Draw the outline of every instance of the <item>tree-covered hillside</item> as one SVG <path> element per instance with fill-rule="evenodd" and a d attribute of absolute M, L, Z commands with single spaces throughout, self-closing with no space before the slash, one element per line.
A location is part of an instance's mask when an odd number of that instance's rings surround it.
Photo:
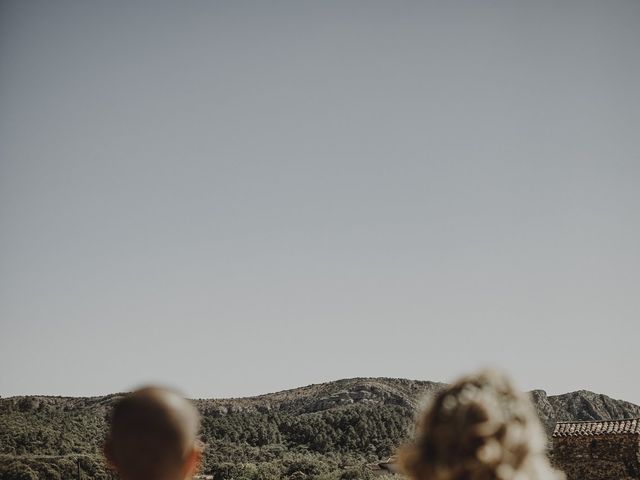
<path fill-rule="evenodd" d="M 319 480 L 366 478 L 369 474 L 363 465 L 390 456 L 411 432 L 416 412 L 420 405 L 444 385 L 440 383 L 381 378 L 362 378 L 332 382 L 249 398 L 217 400 L 200 399 L 195 402 L 202 415 L 202 438 L 206 445 L 202 471 L 214 475 L 217 480 L 264 480 L 285 478 Z M 83 478 L 112 478 L 102 463 L 100 452 L 110 408 L 119 395 L 82 398 L 29 396 L 0 399 L 0 479 L 55 479 L 75 478 L 79 468 Z M 588 392 L 549 396 L 542 391 L 534 391 L 533 397 L 543 422 L 548 427 L 558 419 L 598 419 L 640 416 L 640 407 Z"/>

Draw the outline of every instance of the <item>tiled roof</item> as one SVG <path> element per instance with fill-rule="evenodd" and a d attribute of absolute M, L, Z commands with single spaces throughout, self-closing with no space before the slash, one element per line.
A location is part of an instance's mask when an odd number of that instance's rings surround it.
<path fill-rule="evenodd" d="M 628 419 L 606 421 L 567 422 L 558 422 L 554 427 L 553 437 L 582 436 L 589 436 L 611 434 L 640 434 L 640 418 Z"/>

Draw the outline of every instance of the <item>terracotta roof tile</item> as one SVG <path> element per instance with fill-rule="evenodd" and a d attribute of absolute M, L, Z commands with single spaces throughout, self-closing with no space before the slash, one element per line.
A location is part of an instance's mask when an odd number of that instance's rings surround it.
<path fill-rule="evenodd" d="M 640 434 L 640 418 L 626 419 L 607 421 L 566 422 L 558 422 L 554 427 L 553 437 L 582 436 L 587 436 L 611 434 Z"/>

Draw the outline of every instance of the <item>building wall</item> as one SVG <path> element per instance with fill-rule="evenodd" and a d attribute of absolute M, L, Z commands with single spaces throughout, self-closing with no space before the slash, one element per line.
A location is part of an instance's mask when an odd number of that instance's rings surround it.
<path fill-rule="evenodd" d="M 553 439 L 552 461 L 556 467 L 565 472 L 568 480 L 640 480 L 640 436 L 629 434 L 619 435 L 579 436 L 558 437 Z"/>

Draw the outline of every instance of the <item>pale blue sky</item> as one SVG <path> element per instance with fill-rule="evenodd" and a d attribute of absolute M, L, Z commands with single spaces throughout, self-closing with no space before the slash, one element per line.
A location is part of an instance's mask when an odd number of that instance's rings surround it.
<path fill-rule="evenodd" d="M 478 366 L 493 364 L 507 368 L 523 387 L 559 392 L 585 388 L 640 403 L 640 386 L 632 380 L 638 360 L 640 289 L 640 1 L 298 2 L 3 1 L 0 5 L 0 374 L 0 394 L 104 394 L 152 381 L 174 384 L 193 396 L 242 396 L 351 376 L 393 376 L 444 381 Z"/>

